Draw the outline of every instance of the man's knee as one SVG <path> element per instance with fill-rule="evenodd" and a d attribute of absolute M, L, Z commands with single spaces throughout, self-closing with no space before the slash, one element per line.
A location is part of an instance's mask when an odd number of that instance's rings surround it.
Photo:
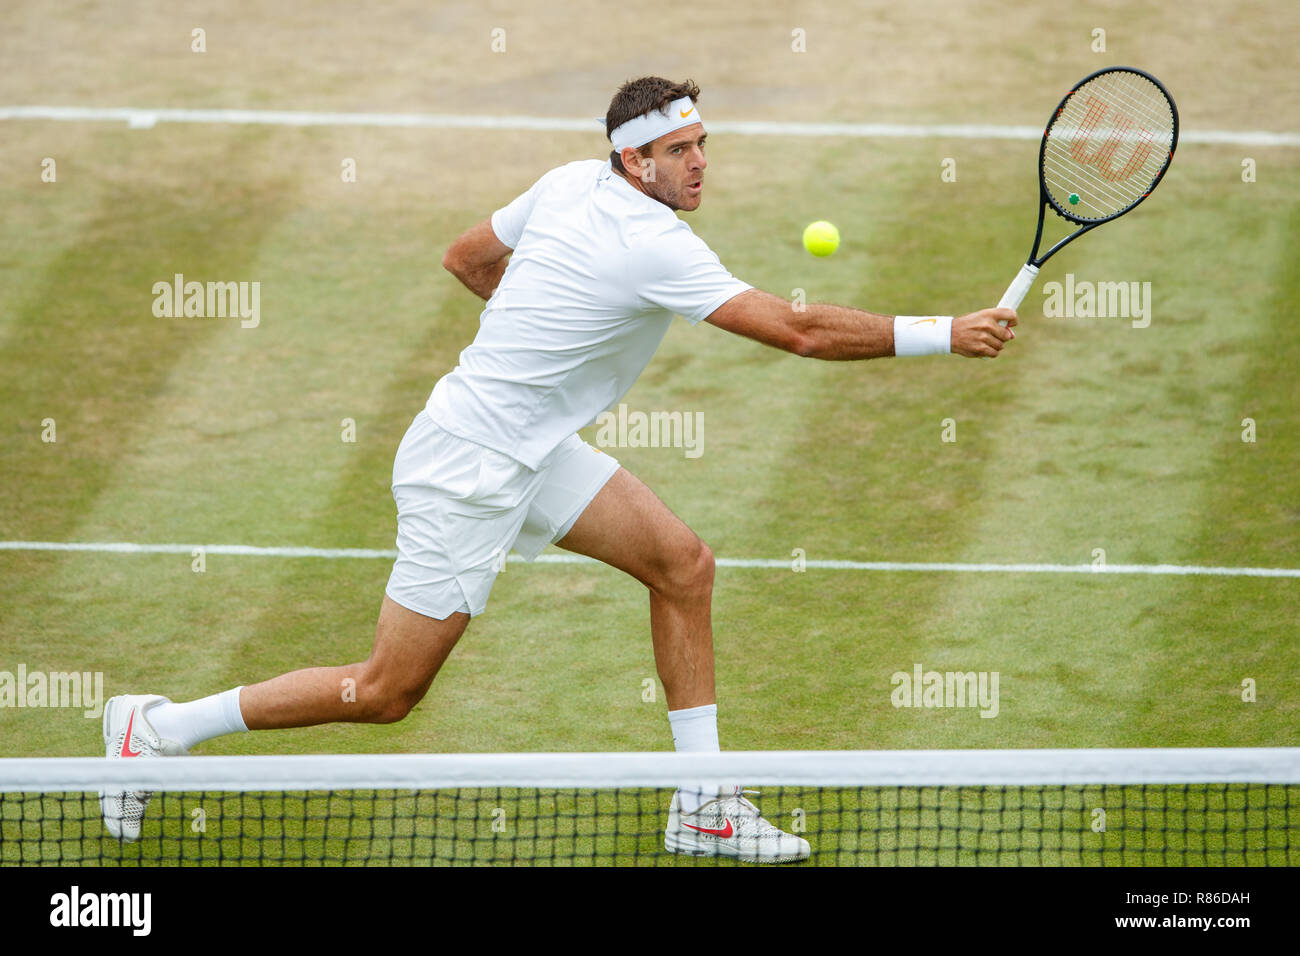
<path fill-rule="evenodd" d="M 712 551 L 704 541 L 692 534 L 689 539 L 683 541 L 672 548 L 659 570 L 658 580 L 650 584 L 652 588 L 670 597 L 674 596 L 707 595 L 711 593 L 715 571 L 715 559 Z"/>
<path fill-rule="evenodd" d="M 430 682 L 416 683 L 409 680 L 388 679 L 385 675 L 368 672 L 358 681 L 356 700 L 363 721 L 373 723 L 394 723 L 404 719 L 425 696 Z"/>
<path fill-rule="evenodd" d="M 696 564 L 695 572 L 697 580 L 704 586 L 711 590 L 715 576 L 716 566 L 715 556 L 710 547 L 702 540 L 697 538 L 698 548 L 695 560 Z"/>
<path fill-rule="evenodd" d="M 377 723 L 395 723 L 401 721 L 410 713 L 423 697 L 423 695 L 414 695 L 397 692 L 384 697 L 373 717 L 372 722 Z"/>

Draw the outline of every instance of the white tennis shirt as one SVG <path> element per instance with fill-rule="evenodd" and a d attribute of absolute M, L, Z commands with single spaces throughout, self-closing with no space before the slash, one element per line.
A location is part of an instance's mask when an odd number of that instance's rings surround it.
<path fill-rule="evenodd" d="M 491 216 L 496 237 L 514 250 L 501 281 L 481 315 L 480 328 L 472 344 L 461 353 L 457 367 L 437 382 L 427 403 L 428 414 L 447 432 L 505 454 L 535 470 L 559 443 L 621 400 L 651 359 L 676 313 L 696 325 L 732 297 L 753 287 L 731 276 L 715 255 L 670 208 L 640 192 L 612 170 L 609 161 L 585 160 L 558 167 L 545 174 L 526 192 Z"/>

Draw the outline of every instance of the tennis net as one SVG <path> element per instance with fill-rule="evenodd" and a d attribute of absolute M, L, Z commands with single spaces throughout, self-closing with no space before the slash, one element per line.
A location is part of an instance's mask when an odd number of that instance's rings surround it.
<path fill-rule="evenodd" d="M 770 822 L 809 841 L 813 865 L 1254 866 L 1300 864 L 1292 838 L 1300 826 L 1300 748 L 1203 749 L 797 752 L 306 756 L 198 757 L 126 761 L 97 758 L 0 759 L 0 864 L 101 866 L 450 865 L 657 865 L 734 864 L 736 860 L 666 853 L 663 838 L 673 792 L 681 781 L 736 781 L 761 792 L 751 798 Z M 121 844 L 103 829 L 98 792 L 126 789 L 154 791 L 138 842 Z"/>

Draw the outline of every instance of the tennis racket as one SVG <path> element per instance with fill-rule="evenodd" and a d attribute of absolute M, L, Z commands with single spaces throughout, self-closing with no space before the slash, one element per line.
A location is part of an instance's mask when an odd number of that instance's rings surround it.
<path fill-rule="evenodd" d="M 1178 118 L 1175 103 L 1166 88 L 1153 75 L 1132 67 L 1109 67 L 1088 75 L 1066 94 L 1052 115 L 1041 142 L 1039 161 L 1040 204 L 1036 234 L 1030 256 L 997 305 L 1016 310 L 1026 296 L 1043 264 L 1064 246 L 1100 225 L 1114 220 L 1135 208 L 1154 190 L 1171 164 L 1178 138 Z M 1061 218 L 1080 227 L 1040 255 L 1045 213 L 1049 207 Z"/>

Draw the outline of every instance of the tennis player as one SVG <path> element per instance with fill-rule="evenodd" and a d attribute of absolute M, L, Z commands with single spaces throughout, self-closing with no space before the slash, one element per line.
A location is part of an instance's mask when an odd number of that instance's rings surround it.
<path fill-rule="evenodd" d="M 578 161 L 550 170 L 523 194 L 459 237 L 445 254 L 443 266 L 486 303 L 476 337 L 415 417 L 396 454 L 392 485 L 398 511 L 397 557 L 381 608 L 372 653 L 361 663 L 299 670 L 185 704 L 157 696 L 115 696 L 107 704 L 102 727 L 108 757 L 181 755 L 205 740 L 228 733 L 329 723 L 399 721 L 421 700 L 472 618 L 483 613 L 495 578 L 511 548 L 530 561 L 550 543 L 620 568 L 648 587 L 652 643 L 675 747 L 688 752 L 719 751 L 710 609 L 715 560 L 708 546 L 637 478 L 575 434 L 625 395 L 652 357 L 676 314 L 803 356 L 844 360 L 946 353 L 993 357 L 1013 337 L 1014 311 L 989 309 L 963 316 L 892 317 L 831 305 L 794 306 L 735 278 L 677 214 L 700 207 L 707 165 L 698 86 L 649 77 L 627 82 L 613 98 L 604 123 L 613 148 L 608 160 Z M 665 844 L 669 851 L 771 863 L 805 859 L 810 844 L 769 824 L 739 789 L 691 783 L 676 791 L 669 810 Z M 150 793 L 120 792 L 101 795 L 105 826 L 119 840 L 137 840 Z"/>

